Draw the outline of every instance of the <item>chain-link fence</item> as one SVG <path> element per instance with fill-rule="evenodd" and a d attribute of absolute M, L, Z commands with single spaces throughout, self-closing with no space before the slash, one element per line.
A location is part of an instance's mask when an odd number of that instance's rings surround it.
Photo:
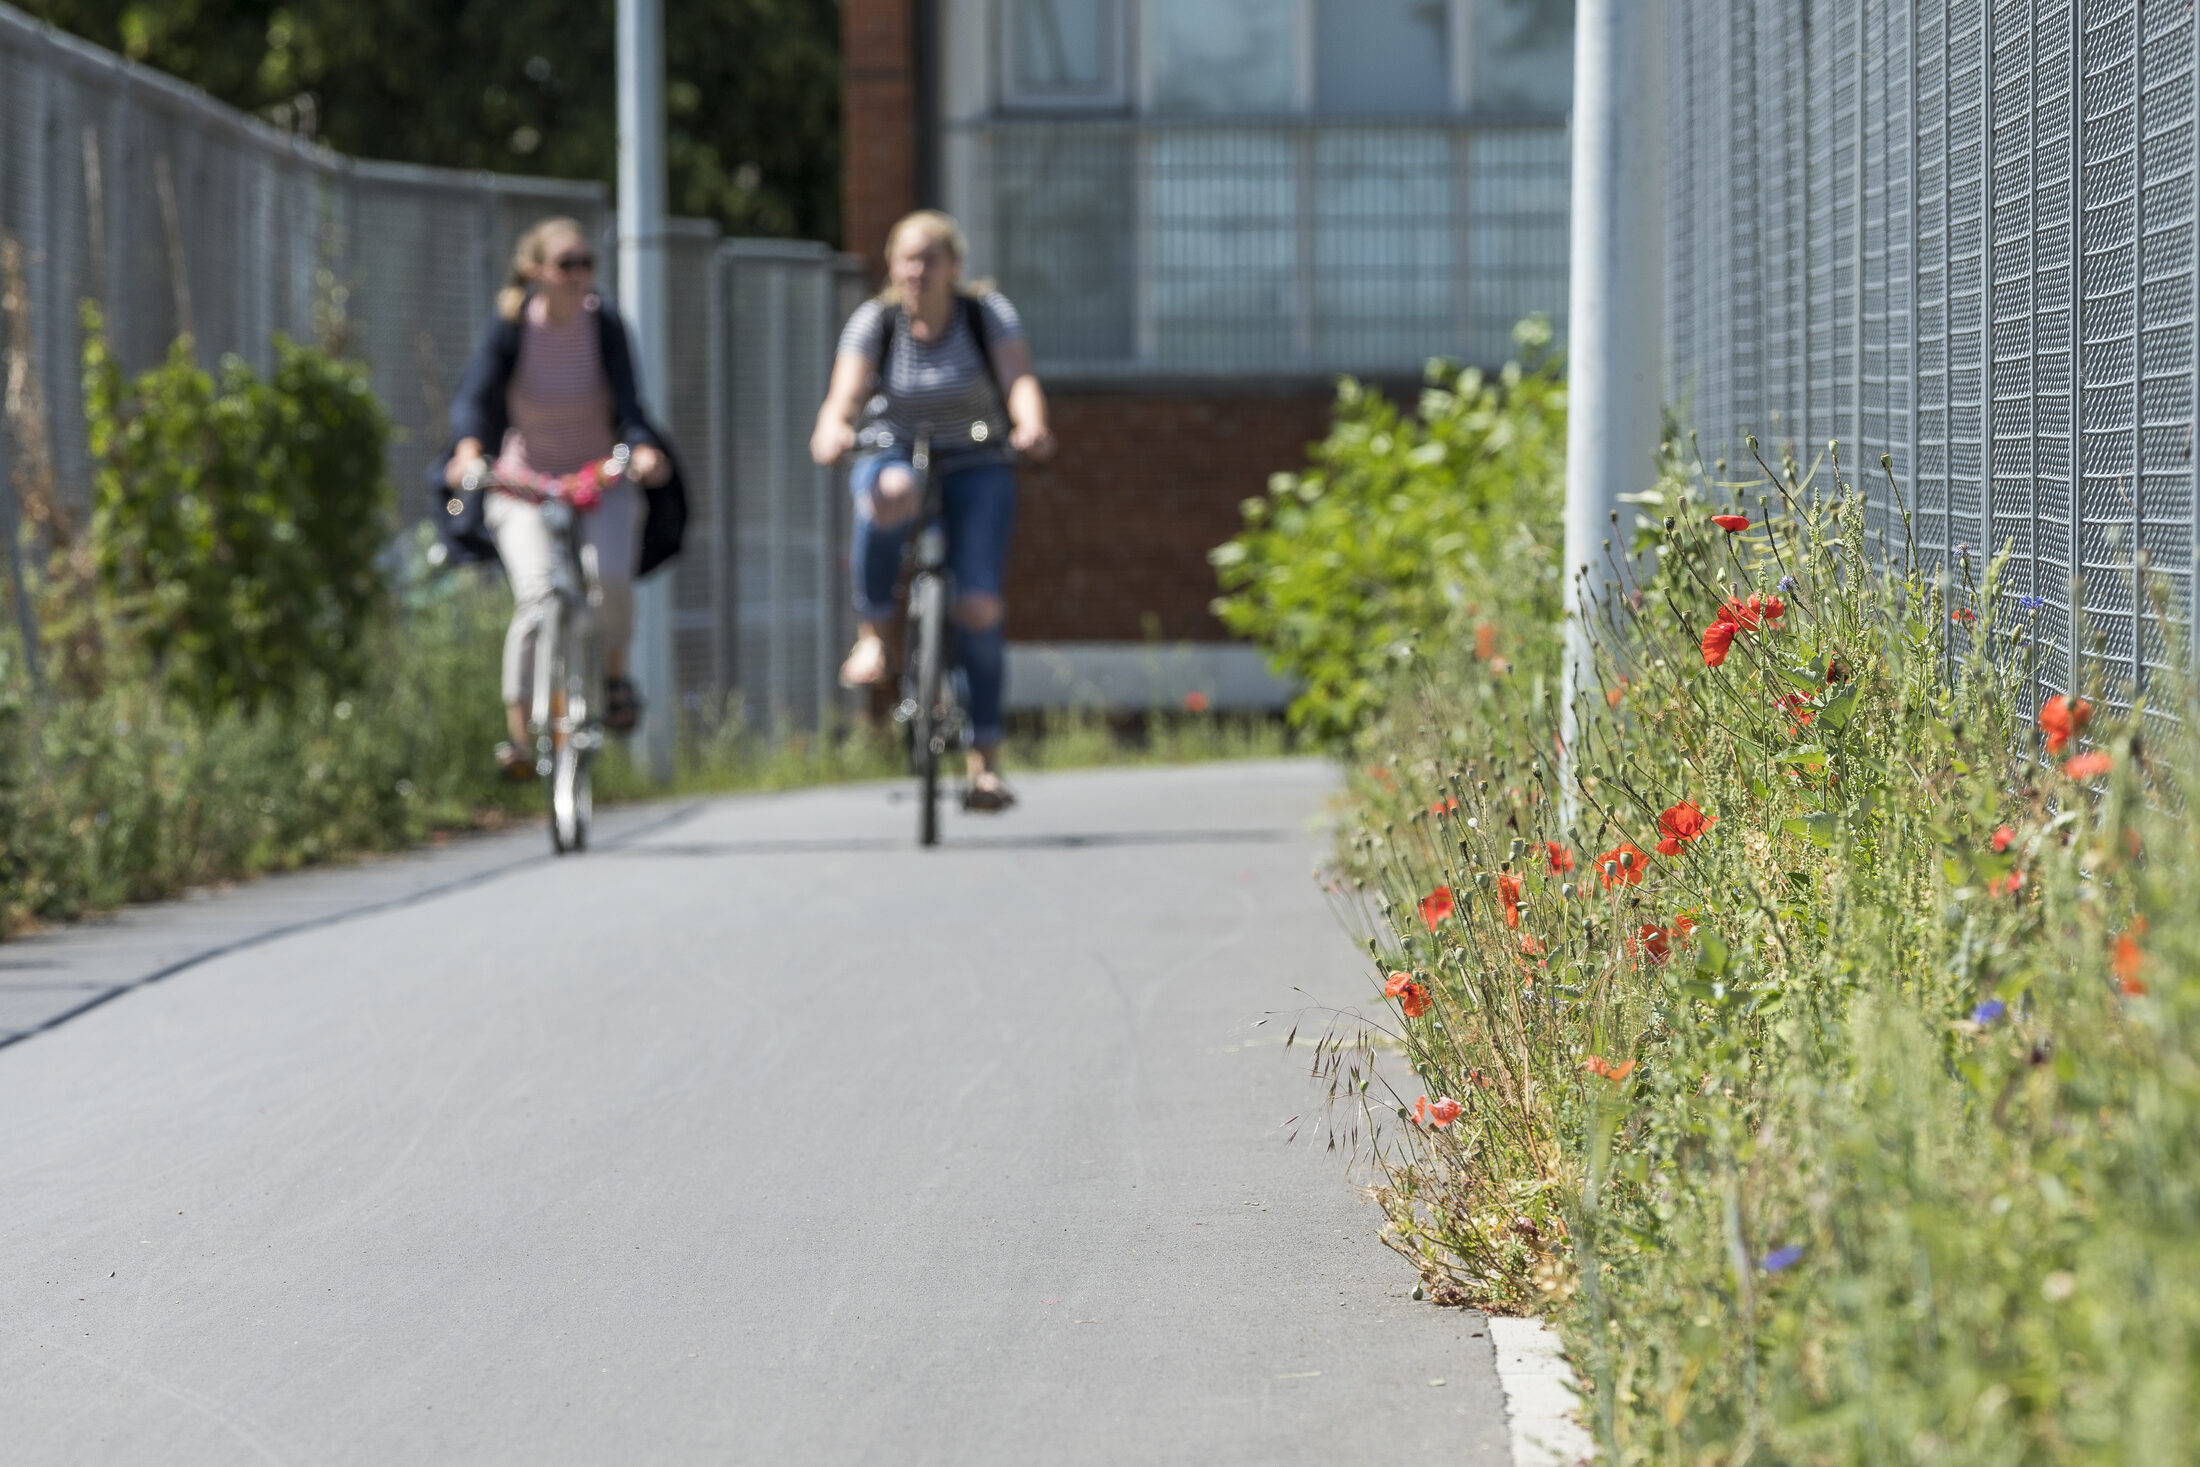
<path fill-rule="evenodd" d="M 351 160 L 284 135 L 161 75 L 49 30 L 0 5 L 0 231 L 22 247 L 31 367 L 46 399 L 45 430 L 57 499 L 82 512 L 90 487 L 80 393 L 81 301 L 97 302 L 124 364 L 149 367 L 187 332 L 203 365 L 233 353 L 264 369 L 272 364 L 271 335 L 331 340 L 367 363 L 395 427 L 387 466 L 408 519 L 425 513 L 418 473 L 446 435 L 450 397 L 524 227 L 547 214 L 572 215 L 603 241 L 603 280 L 612 280 L 610 207 L 602 186 Z M 823 247 L 721 239 L 709 222 L 676 220 L 670 262 L 671 384 L 650 384 L 689 472 L 692 522 L 685 553 L 674 565 L 676 680 L 690 705 L 736 690 L 752 716 L 809 725 L 830 708 L 829 681 L 845 619 L 844 495 L 805 456 L 809 422 L 826 383 L 833 332 L 858 278 L 852 266 Z M 26 448 L 15 428 L 0 418 L 0 535 L 14 548 L 20 512 L 13 485 Z"/>
<path fill-rule="evenodd" d="M 1872 528 L 1899 554 L 1907 532 L 1928 561 L 1947 567 L 1959 603 L 1995 553 L 2013 551 L 1996 616 L 2034 620 L 2039 684 L 2066 689 L 2099 672 L 2112 690 L 2142 687 L 2169 651 L 2134 589 L 2135 550 L 2189 609 L 2200 498 L 2195 496 L 2195 21 L 2188 0 L 1678 0 L 1669 11 L 1669 379 L 1712 457 L 1745 467 L 1747 432 L 1809 463 L 1837 438 L 1844 472 L 1873 494 Z M 1906 532 L 1877 462 L 1888 453 L 1913 530 Z"/>

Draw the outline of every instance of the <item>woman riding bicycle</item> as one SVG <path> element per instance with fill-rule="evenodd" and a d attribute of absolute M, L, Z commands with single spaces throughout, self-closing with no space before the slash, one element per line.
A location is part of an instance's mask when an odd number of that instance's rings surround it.
<path fill-rule="evenodd" d="M 497 313 L 469 360 L 451 411 L 452 449 L 430 472 L 435 482 L 454 490 L 485 467 L 501 485 L 522 486 L 574 473 L 608 458 L 622 442 L 632 448 L 626 476 L 606 487 L 597 506 L 580 516 L 579 531 L 605 677 L 605 727 L 619 733 L 635 728 L 643 706 L 626 671 L 636 577 L 676 553 L 686 513 L 675 465 L 642 411 L 631 349 L 623 323 L 594 289 L 594 255 L 579 224 L 567 217 L 535 223 L 518 241 L 508 285 L 498 294 Z M 503 649 L 502 686 L 510 738 L 495 750 L 499 765 L 511 778 L 531 778 L 535 767 L 528 727 L 535 629 L 553 594 L 553 542 L 537 501 L 505 487 L 493 487 L 480 504 L 481 525 L 447 524 L 449 538 L 478 555 L 489 538 L 510 579 L 517 606 Z M 472 512 L 460 498 L 451 498 L 451 515 Z"/>
<path fill-rule="evenodd" d="M 956 659 L 967 679 L 972 727 L 967 807 L 992 812 L 1014 803 L 998 772 L 1005 676 L 1004 568 L 1016 513 L 1016 485 L 1009 451 L 1044 461 L 1054 450 L 1045 401 L 1018 316 L 1005 297 L 994 291 L 964 293 L 960 277 L 967 250 L 961 230 L 951 217 L 928 209 L 903 218 L 888 236 L 886 288 L 855 311 L 841 334 L 831 381 L 810 442 L 814 461 L 828 466 L 857 447 L 857 415 L 871 402 L 882 445 L 858 458 L 851 476 L 855 521 L 851 557 L 859 635 L 840 672 L 843 686 L 878 684 L 888 673 L 883 629 L 891 618 L 903 542 L 919 509 L 911 452 L 918 425 L 929 425 L 955 586 Z"/>

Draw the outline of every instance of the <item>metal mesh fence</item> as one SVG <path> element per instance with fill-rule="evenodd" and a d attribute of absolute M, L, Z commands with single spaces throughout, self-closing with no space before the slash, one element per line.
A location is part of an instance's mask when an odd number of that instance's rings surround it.
<path fill-rule="evenodd" d="M 342 348 L 365 363 L 395 427 L 387 467 L 408 520 L 425 512 L 418 473 L 446 437 L 451 396 L 523 229 L 548 214 L 572 215 L 611 252 L 611 211 L 601 185 L 354 161 L 285 136 L 174 81 L 51 31 L 0 4 L 0 230 L 23 246 L 32 330 L 31 359 L 44 389 L 57 495 L 80 513 L 89 503 L 89 472 L 80 391 L 81 301 L 98 303 L 122 363 L 150 367 L 187 331 L 203 366 L 232 354 L 267 369 L 274 333 L 327 341 L 340 317 Z M 685 554 L 672 567 L 676 682 L 689 706 L 737 690 L 751 712 L 806 726 L 831 709 L 828 680 L 846 623 L 842 494 L 806 457 L 809 415 L 822 395 L 851 267 L 825 249 L 721 240 L 714 224 L 675 220 L 670 253 L 671 384 L 650 384 L 688 473 L 692 521 Z M 19 518 L 10 480 L 20 447 L 0 420 L 0 534 L 13 547 Z"/>
<path fill-rule="evenodd" d="M 1563 332 L 1567 301 L 1569 152 L 1565 127 L 1552 122 L 1410 124 L 1311 120 L 995 119 L 959 129 L 975 147 L 965 211 L 976 249 L 1026 318 L 1047 372 L 1265 374 L 1345 371 L 1412 376 L 1434 355 L 1494 366 L 1510 356 L 1513 324 L 1540 312 Z"/>
<path fill-rule="evenodd" d="M 1843 471 L 1872 495 L 1871 528 L 1896 550 L 1905 534 L 1979 612 L 2033 623 L 2035 693 L 2076 686 L 2097 672 L 2116 696 L 2142 687 L 2170 653 L 2134 588 L 2138 549 L 2188 618 L 2195 557 L 2195 193 L 2195 25 L 2187 0 L 1678 0 L 1669 13 L 1668 379 L 1711 459 L 1746 464 L 1745 434 L 1809 463 L 1839 439 Z M 1976 587 L 1991 556 L 2010 551 L 2001 607 L 1976 606 Z M 1877 469 L 1881 453 L 1892 457 L 1898 504 Z"/>

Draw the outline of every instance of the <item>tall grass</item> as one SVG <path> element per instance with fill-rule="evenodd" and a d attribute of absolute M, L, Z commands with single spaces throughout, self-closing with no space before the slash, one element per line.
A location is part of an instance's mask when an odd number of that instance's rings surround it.
<path fill-rule="evenodd" d="M 1828 472 L 1716 485 L 1678 462 L 1643 506 L 1641 575 L 1614 561 L 1567 784 L 1554 695 L 1458 653 L 1393 707 L 1395 754 L 1353 776 L 1366 819 L 1350 836 L 1333 886 L 1398 1007 L 1388 1027 L 1427 1094 L 1379 1096 L 1368 1038 L 1324 1038 L 1321 1068 L 1378 1120 L 1391 1237 L 1442 1299 L 1551 1314 L 1592 1385 L 1591 1418 L 1613 1462 L 2058 1463 L 2192 1460 L 2200 1352 L 2200 890 L 2189 685 L 2082 688 L 2088 723 L 2022 694 L 2037 612 L 1985 582 L 1976 598 L 1883 559 L 1866 537 L 1864 491 Z M 2136 588 L 2174 647 L 2166 600 L 2151 582 Z"/>

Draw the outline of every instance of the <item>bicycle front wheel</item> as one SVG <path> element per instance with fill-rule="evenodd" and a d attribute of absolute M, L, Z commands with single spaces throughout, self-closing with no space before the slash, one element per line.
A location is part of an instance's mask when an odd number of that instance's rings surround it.
<path fill-rule="evenodd" d="M 591 764 L 593 751 L 588 733 L 592 702 L 587 671 L 587 657 L 578 617 L 570 606 L 561 604 L 543 634 L 555 638 L 546 661 L 549 673 L 548 765 L 545 780 L 552 847 L 559 856 L 586 849 L 593 813 Z"/>
<path fill-rule="evenodd" d="M 914 706 L 911 718 L 912 760 L 919 787 L 919 844 L 929 847 L 938 844 L 938 791 L 941 765 L 947 753 L 943 690 L 946 668 L 944 583 L 937 575 L 919 575 L 911 589 L 909 628 L 912 645 Z"/>

